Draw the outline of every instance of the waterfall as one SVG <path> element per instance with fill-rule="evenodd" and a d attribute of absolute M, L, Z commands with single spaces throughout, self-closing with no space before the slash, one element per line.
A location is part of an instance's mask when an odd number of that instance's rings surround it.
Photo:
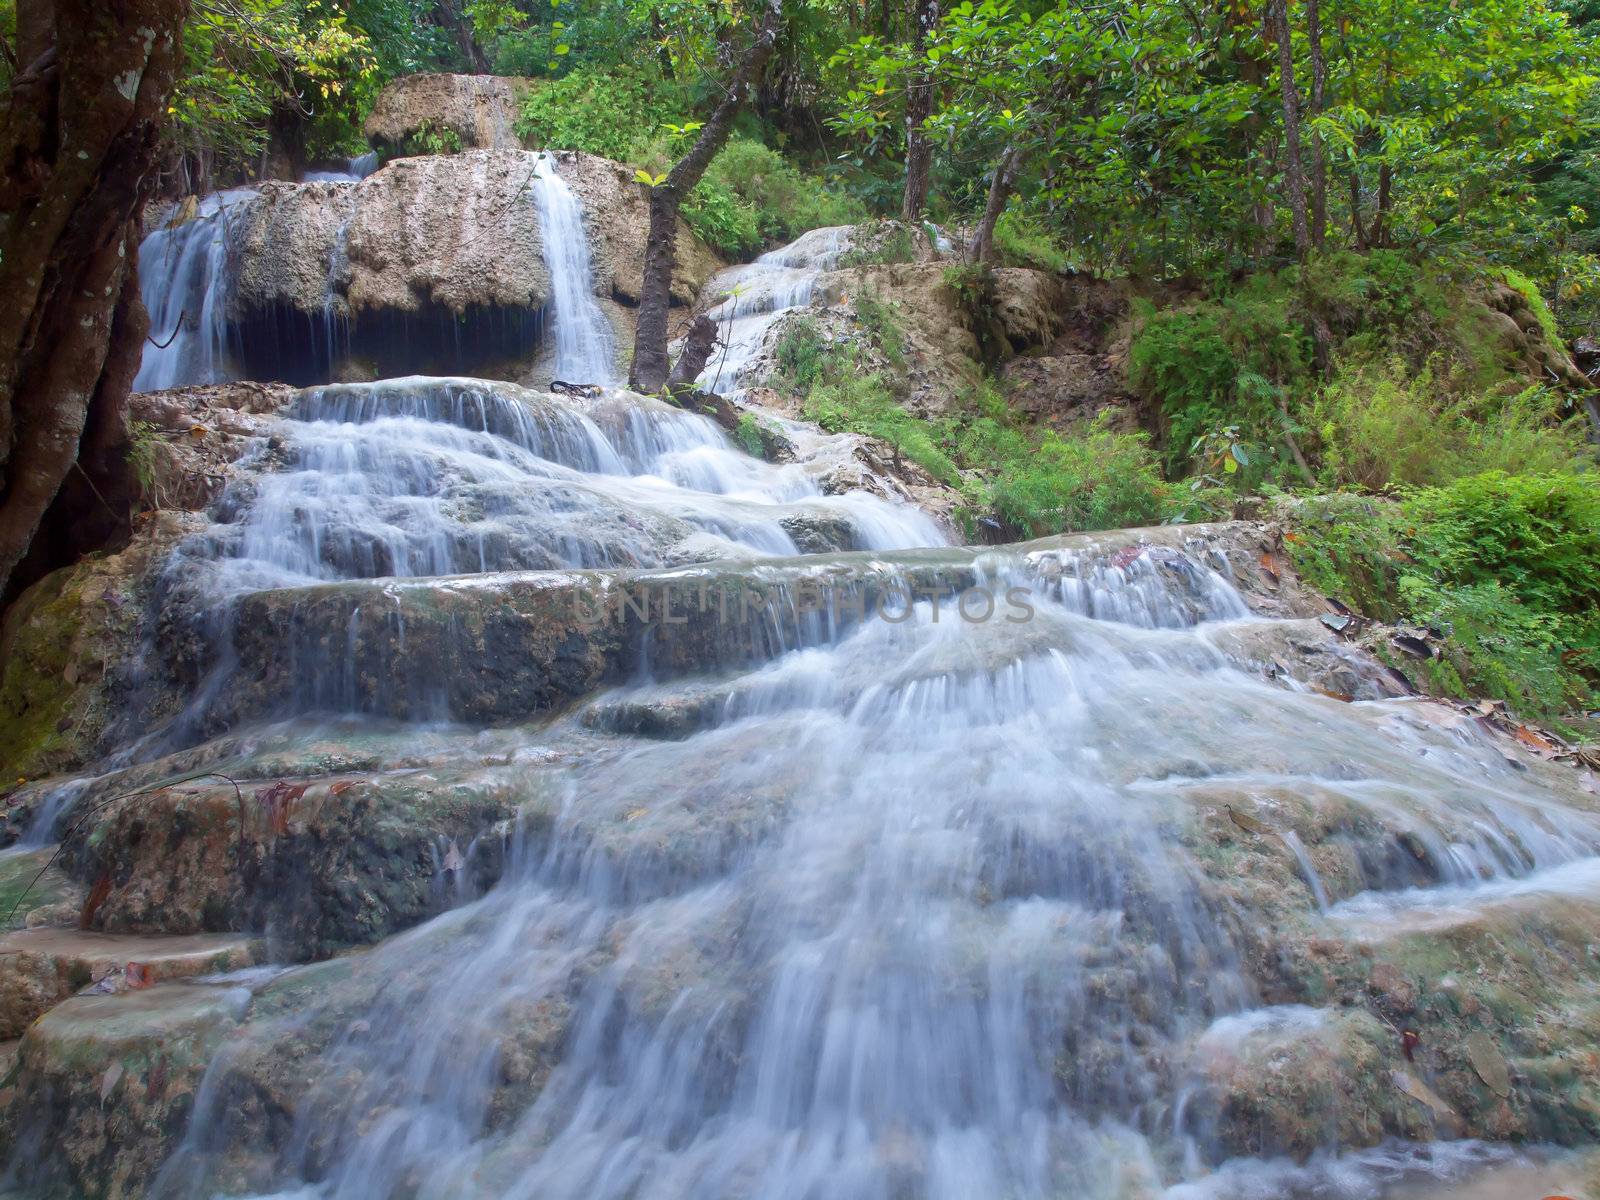
<path fill-rule="evenodd" d="M 748 364 L 764 349 L 770 332 L 785 313 L 811 303 L 817 281 L 824 272 L 835 269 L 851 245 L 853 226 L 813 229 L 790 244 L 759 256 L 754 262 L 722 272 L 707 285 L 707 294 L 727 296 L 706 313 L 718 325 L 722 346 L 697 379 L 698 388 L 724 394 L 740 390 Z"/>
<path fill-rule="evenodd" d="M 990 596 L 1027 595 L 978 622 L 924 600 L 729 680 L 629 689 L 594 704 L 703 702 L 703 727 L 679 741 L 615 734 L 550 770 L 551 822 L 492 894 L 358 961 L 353 989 L 253 1031 L 260 1047 L 330 1023 L 340 1030 L 310 1062 L 272 1175 L 274 1195 L 369 1200 L 412 1194 L 588 1200 L 1036 1197 L 1158 1195 L 1176 1170 L 1185 1196 L 1258 1194 L 1207 1190 L 1204 1158 L 1183 1169 L 1184 1146 L 1205 1136 L 1199 1116 L 1168 1119 L 1173 1069 L 1254 1036 L 1322 1027 L 1322 1010 L 1262 1006 L 1243 970 L 1232 927 L 1170 829 L 1216 779 L 1330 796 L 1424 829 L 1454 830 L 1463 888 L 1492 862 L 1494 879 L 1595 859 L 1600 821 L 1571 812 L 1559 831 L 1507 763 L 1487 768 L 1474 748 L 1439 733 L 1386 728 L 1377 712 L 1283 689 L 1231 667 L 1206 631 L 1242 619 L 1243 601 L 1222 578 L 1185 556 L 1112 565 L 1094 555 L 1030 558 L 1013 551 L 990 554 L 980 566 Z M 1294 1195 L 1378 1196 L 1377 1180 L 1482 1161 L 1470 1143 L 1457 1158 L 1396 1150 L 1303 1167 Z M 166 1168 L 167 1194 L 203 1196 L 207 1156 L 252 1132 L 224 1104 L 231 1066 L 224 1056 L 206 1086 L 187 1148 Z M 530 738 L 530 764 L 586 724 L 582 715 Z M 1228 1165 L 1227 1181 L 1257 1168 Z"/>
<path fill-rule="evenodd" d="M 233 378 L 227 358 L 228 234 L 231 209 L 254 201 L 256 193 L 247 189 L 237 189 L 202 198 L 195 216 L 179 225 L 157 229 L 142 240 L 139 257 L 141 293 L 152 324 L 133 386 L 134 391 L 151 391 L 174 387 L 223 382 Z"/>
<path fill-rule="evenodd" d="M 550 154 L 544 153 L 535 158 L 535 195 L 538 203 L 547 269 L 550 277 L 552 317 L 556 347 L 552 370 L 553 378 L 567 382 L 605 385 L 617 382 L 617 355 L 614 331 L 595 299 L 589 247 L 580 206 L 575 195 L 560 175 Z"/>

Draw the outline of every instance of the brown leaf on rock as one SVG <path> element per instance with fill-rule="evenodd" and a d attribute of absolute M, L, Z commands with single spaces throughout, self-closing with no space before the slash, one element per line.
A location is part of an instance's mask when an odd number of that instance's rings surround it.
<path fill-rule="evenodd" d="M 1403 1093 L 1427 1107 L 1437 1118 L 1455 1119 L 1454 1110 L 1427 1085 L 1410 1071 L 1397 1069 L 1390 1072 L 1392 1082 Z"/>
<path fill-rule="evenodd" d="M 1233 822 L 1240 828 L 1257 835 L 1264 836 L 1273 833 L 1271 827 L 1252 816 L 1242 812 L 1230 805 L 1225 806 L 1227 813 Z"/>
<path fill-rule="evenodd" d="M 1482 1080 L 1497 1096 L 1506 1097 L 1512 1091 L 1509 1067 L 1504 1057 L 1486 1033 L 1479 1030 L 1471 1033 L 1466 1042 L 1467 1053 L 1474 1070 Z"/>
<path fill-rule="evenodd" d="M 80 913 L 79 928 L 86 930 L 92 928 L 93 921 L 98 911 L 108 897 L 112 887 L 112 881 L 109 873 L 102 873 L 93 884 Z"/>
<path fill-rule="evenodd" d="M 148 964 L 136 962 L 130 962 L 125 965 L 124 972 L 124 978 L 127 988 L 131 990 L 143 989 L 150 986 L 155 982 L 151 968 Z"/>

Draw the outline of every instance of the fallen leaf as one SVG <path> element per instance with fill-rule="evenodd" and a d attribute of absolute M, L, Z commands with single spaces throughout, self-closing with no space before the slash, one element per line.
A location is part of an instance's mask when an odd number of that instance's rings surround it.
<path fill-rule="evenodd" d="M 197 439 L 204 438 L 206 431 L 205 427 L 197 424 L 192 426 L 189 432 L 192 438 Z"/>
<path fill-rule="evenodd" d="M 150 986 L 155 982 L 151 969 L 148 964 L 133 962 L 128 962 L 124 969 L 124 977 L 127 987 L 132 990 L 142 989 Z"/>
<path fill-rule="evenodd" d="M 1526 726 L 1519 724 L 1511 731 L 1516 740 L 1529 747 L 1538 751 L 1553 753 L 1557 747 L 1551 742 Z"/>
<path fill-rule="evenodd" d="M 1141 556 L 1146 551 L 1144 546 L 1126 546 L 1111 557 L 1111 565 L 1119 569 L 1124 569 Z"/>
<path fill-rule="evenodd" d="M 99 1091 L 100 1102 L 102 1106 L 115 1089 L 123 1077 L 124 1067 L 119 1061 L 107 1068 L 101 1079 Z"/>
<path fill-rule="evenodd" d="M 160 1095 L 164 1088 L 166 1080 L 166 1065 L 164 1057 L 157 1057 L 152 1066 L 146 1086 L 146 1100 L 154 1100 Z"/>
<path fill-rule="evenodd" d="M 80 913 L 79 928 L 85 930 L 90 929 L 95 916 L 108 897 L 112 886 L 111 876 L 107 873 L 102 873 L 91 888 Z"/>
<path fill-rule="evenodd" d="M 1354 703 L 1354 696 L 1351 694 L 1339 692 L 1323 688 L 1316 688 L 1315 691 L 1319 694 L 1346 703 Z"/>
<path fill-rule="evenodd" d="M 1511 1089 L 1510 1071 L 1505 1059 L 1488 1035 L 1479 1029 L 1471 1033 L 1466 1042 L 1467 1053 L 1474 1070 L 1487 1086 L 1498 1096 L 1507 1097 Z"/>
<path fill-rule="evenodd" d="M 356 781 L 352 780 L 341 780 L 332 784 L 329 790 L 331 795 L 336 796 L 340 796 L 356 785 Z"/>
<path fill-rule="evenodd" d="M 1254 834 L 1264 836 L 1273 833 L 1272 828 L 1250 815 L 1239 811 L 1228 805 L 1226 811 L 1233 822 L 1241 828 Z"/>
<path fill-rule="evenodd" d="M 1420 1036 L 1416 1031 L 1408 1029 L 1402 1032 L 1402 1049 L 1407 1062 L 1414 1062 L 1414 1051 L 1420 1043 Z"/>
<path fill-rule="evenodd" d="M 644 816 L 648 813 L 648 809 L 644 808 L 635 808 L 625 814 L 625 820 L 630 822 Z"/>
<path fill-rule="evenodd" d="M 1455 1115 L 1453 1109 L 1429 1087 L 1409 1071 L 1403 1070 L 1392 1070 L 1390 1079 L 1398 1089 L 1431 1110 L 1437 1117 L 1454 1119 Z"/>

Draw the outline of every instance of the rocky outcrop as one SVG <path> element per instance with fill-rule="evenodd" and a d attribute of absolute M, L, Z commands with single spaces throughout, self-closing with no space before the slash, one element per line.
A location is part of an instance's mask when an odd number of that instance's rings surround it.
<path fill-rule="evenodd" d="M 378 96 L 363 132 L 376 149 L 393 153 L 416 153 L 432 142 L 442 149 L 521 149 L 522 141 L 514 132 L 522 101 L 535 84 L 530 79 L 487 75 L 425 74 L 404 76 L 390 83 Z"/>
<path fill-rule="evenodd" d="M 114 727 L 138 711 L 137 720 L 150 721 L 162 704 L 147 692 L 142 706 L 132 703 L 144 678 L 143 640 L 149 633 L 150 602 L 169 551 L 184 537 L 206 524 L 198 512 L 216 498 L 233 474 L 232 464 L 294 395 L 291 388 L 245 383 L 138 394 L 131 398 L 128 419 L 147 510 L 136 519 L 132 540 L 121 550 L 89 556 L 44 578 L 9 607 L 0 631 L 0 761 L 9 780 L 71 770 L 105 751 Z"/>
<path fill-rule="evenodd" d="M 504 836 L 478 837 L 541 796 L 541 780 L 532 772 L 511 773 L 457 768 L 450 770 L 357 776 L 322 773 L 267 779 L 217 777 L 130 795 L 135 786 L 123 779 L 107 780 L 81 803 L 102 806 L 67 849 L 72 874 L 98 886 L 92 928 L 115 934 L 195 934 L 243 929 L 264 930 L 277 957 L 301 961 L 386 937 L 495 882 L 503 863 Z"/>
<path fill-rule="evenodd" d="M 524 379 L 540 349 L 542 324 L 550 295 L 532 154 L 511 148 L 397 159 L 361 181 L 262 185 L 256 198 L 237 205 L 230 219 L 228 319 L 239 334 L 245 375 L 307 383 L 419 373 Z M 646 199 L 630 168 L 579 152 L 556 152 L 557 168 L 582 203 L 597 295 L 607 301 L 622 344 L 631 336 L 630 307 L 637 303 L 648 219 Z M 680 221 L 673 302 L 685 308 L 722 264 Z"/>

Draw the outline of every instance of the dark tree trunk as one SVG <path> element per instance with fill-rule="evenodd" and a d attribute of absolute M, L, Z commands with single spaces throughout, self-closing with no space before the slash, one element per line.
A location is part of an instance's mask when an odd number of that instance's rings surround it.
<path fill-rule="evenodd" d="M 906 131 L 907 148 L 905 181 L 901 217 L 909 225 L 920 221 L 927 197 L 932 156 L 932 146 L 924 126 L 932 107 L 932 84 L 924 56 L 928 40 L 939 19 L 939 0 L 916 0 L 914 46 L 913 54 L 917 64 L 912 69 L 907 92 Z"/>
<path fill-rule="evenodd" d="M 462 0 L 441 0 L 439 7 L 439 16 L 448 31 L 455 41 L 459 52 L 469 72 L 475 74 L 489 74 L 491 67 L 487 55 L 478 42 L 471 18 L 462 6 Z"/>
<path fill-rule="evenodd" d="M 1392 202 L 1392 170 L 1389 164 L 1380 165 L 1376 209 L 1369 240 L 1372 248 L 1382 248 L 1386 245 L 1387 235 L 1387 218 Z"/>
<path fill-rule="evenodd" d="M 991 264 L 994 258 L 994 230 L 1012 192 L 1022 156 L 1018 147 L 1011 145 L 1006 148 L 993 174 L 984 212 L 968 248 L 968 261 L 977 264 Z"/>
<path fill-rule="evenodd" d="M 755 39 L 739 64 L 721 100 L 687 154 L 674 165 L 663 183 L 650 189 L 648 239 L 645 251 L 630 387 L 644 393 L 658 393 L 668 380 L 667 332 L 672 278 L 675 266 L 677 220 L 683 198 L 694 188 L 731 133 L 734 122 L 746 101 L 753 80 L 759 76 L 775 46 L 782 14 L 782 0 L 766 0 L 765 14 Z"/>
<path fill-rule="evenodd" d="M 1314 121 L 1325 111 L 1327 74 L 1320 21 L 1320 0 L 1306 0 L 1306 21 L 1312 74 L 1309 112 Z M 1311 137 L 1312 166 L 1311 171 L 1311 235 L 1313 244 L 1320 248 L 1325 242 L 1327 226 L 1327 181 L 1326 150 L 1321 134 L 1313 129 Z"/>
<path fill-rule="evenodd" d="M 1284 182 L 1290 207 L 1294 239 L 1297 251 L 1302 259 L 1307 255 L 1311 244 L 1307 207 L 1305 174 L 1301 156 L 1301 139 L 1299 99 L 1295 83 L 1293 56 L 1287 12 L 1287 0 L 1269 0 L 1266 12 L 1267 37 L 1277 43 L 1285 141 Z"/>
<path fill-rule="evenodd" d="M 174 85 L 188 0 L 40 0 L 19 5 L 19 44 L 31 57 L 14 79 L 0 126 L 0 369 L 0 596 L 8 592 L 12 577 L 79 454 L 87 429 L 91 438 L 115 440 L 143 333 L 141 320 L 128 303 L 138 243 L 136 219 L 153 183 L 160 127 Z"/>
<path fill-rule="evenodd" d="M 692 386 L 710 360 L 718 345 L 716 322 L 703 313 L 694 319 L 685 335 L 683 347 L 669 377 L 667 385 L 669 390 Z"/>

